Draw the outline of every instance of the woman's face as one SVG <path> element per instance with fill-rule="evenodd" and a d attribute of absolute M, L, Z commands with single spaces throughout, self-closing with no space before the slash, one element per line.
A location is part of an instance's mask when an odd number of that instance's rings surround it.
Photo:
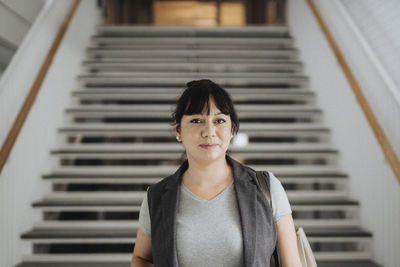
<path fill-rule="evenodd" d="M 231 137 L 232 125 L 231 120 L 229 115 L 222 114 L 215 104 L 214 100 L 211 97 L 210 102 L 210 114 L 207 115 L 207 109 L 202 114 L 188 115 L 183 115 L 180 125 L 180 129 L 175 128 L 176 133 L 180 138 L 186 150 L 187 156 L 190 162 L 193 160 L 200 163 L 209 163 L 217 159 L 224 158 L 230 142 Z"/>

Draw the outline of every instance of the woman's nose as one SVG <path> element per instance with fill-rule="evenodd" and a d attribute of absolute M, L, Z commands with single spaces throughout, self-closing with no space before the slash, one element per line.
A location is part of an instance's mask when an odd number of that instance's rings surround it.
<path fill-rule="evenodd" d="M 215 125 L 213 123 L 207 122 L 206 124 L 205 122 L 204 128 L 202 130 L 202 137 L 211 137 L 215 136 Z"/>

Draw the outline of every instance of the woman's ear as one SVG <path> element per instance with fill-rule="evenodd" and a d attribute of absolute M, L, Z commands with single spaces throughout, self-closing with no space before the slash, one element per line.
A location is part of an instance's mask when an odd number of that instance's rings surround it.
<path fill-rule="evenodd" d="M 175 122 L 177 121 L 174 121 L 174 130 L 176 138 L 177 141 L 179 142 L 183 141 L 181 140 L 180 131 L 180 125 Z"/>
<path fill-rule="evenodd" d="M 174 123 L 174 131 L 176 136 L 179 135 L 180 135 L 180 126 L 175 120 Z"/>

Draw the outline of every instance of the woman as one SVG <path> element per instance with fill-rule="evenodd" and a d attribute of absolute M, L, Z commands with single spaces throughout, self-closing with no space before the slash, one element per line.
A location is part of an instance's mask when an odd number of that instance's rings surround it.
<path fill-rule="evenodd" d="M 272 212 L 258 184 L 255 171 L 230 158 L 226 153 L 231 139 L 238 132 L 239 122 L 231 99 L 226 90 L 209 80 L 190 81 L 178 101 L 173 117 L 176 138 L 178 142 L 182 142 L 186 151 L 187 159 L 175 173 L 149 188 L 141 207 L 138 231 L 131 266 L 179 266 L 270 266 L 270 260 L 278 240 L 281 266 L 301 267 L 297 249 L 295 230 L 289 203 L 283 188 L 278 179 L 269 172 L 272 203 Z"/>

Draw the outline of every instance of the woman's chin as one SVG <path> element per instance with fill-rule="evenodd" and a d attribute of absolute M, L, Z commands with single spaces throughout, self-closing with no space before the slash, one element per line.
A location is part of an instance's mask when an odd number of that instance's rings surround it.
<path fill-rule="evenodd" d="M 222 152 L 217 153 L 214 151 L 209 151 L 206 153 L 199 153 L 193 156 L 192 159 L 197 162 L 201 162 L 202 164 L 211 163 L 215 162 L 215 161 L 225 157 L 225 153 L 220 153 Z"/>

